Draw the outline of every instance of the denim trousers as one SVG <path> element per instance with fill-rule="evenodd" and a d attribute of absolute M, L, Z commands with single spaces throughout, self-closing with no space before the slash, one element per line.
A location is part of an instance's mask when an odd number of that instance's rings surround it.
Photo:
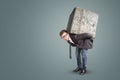
<path fill-rule="evenodd" d="M 88 49 L 83 49 L 76 47 L 76 53 L 75 51 L 77 62 L 77 66 L 82 69 L 86 69 L 87 61 L 87 54 L 86 56 Z"/>

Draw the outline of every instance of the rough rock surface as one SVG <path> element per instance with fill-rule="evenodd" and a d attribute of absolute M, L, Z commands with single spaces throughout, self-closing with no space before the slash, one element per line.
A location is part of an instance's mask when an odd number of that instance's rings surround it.
<path fill-rule="evenodd" d="M 92 34 L 93 38 L 95 38 L 96 34 L 96 30 L 98 19 L 98 14 L 95 13 L 91 11 L 87 10 L 77 7 L 75 8 L 74 9 L 71 14 L 69 18 L 68 25 L 67 26 L 67 30 L 71 33 L 79 34 L 84 33 L 88 33 Z"/>

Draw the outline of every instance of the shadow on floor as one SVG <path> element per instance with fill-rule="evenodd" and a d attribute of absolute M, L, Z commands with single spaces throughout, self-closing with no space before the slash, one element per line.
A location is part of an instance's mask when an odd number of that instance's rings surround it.
<path fill-rule="evenodd" d="M 75 74 L 79 74 L 79 70 L 78 72 L 74 72 L 71 70 L 69 70 L 68 73 Z M 91 74 L 93 72 L 91 70 L 87 70 L 86 74 Z"/>

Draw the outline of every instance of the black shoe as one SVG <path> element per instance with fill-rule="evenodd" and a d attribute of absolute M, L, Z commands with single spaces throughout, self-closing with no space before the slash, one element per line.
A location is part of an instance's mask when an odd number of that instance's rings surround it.
<path fill-rule="evenodd" d="M 86 69 L 81 69 L 80 74 L 80 75 L 84 75 L 87 71 Z"/>
<path fill-rule="evenodd" d="M 77 67 L 74 71 L 73 69 L 73 72 L 77 72 L 81 70 L 81 69 Z"/>

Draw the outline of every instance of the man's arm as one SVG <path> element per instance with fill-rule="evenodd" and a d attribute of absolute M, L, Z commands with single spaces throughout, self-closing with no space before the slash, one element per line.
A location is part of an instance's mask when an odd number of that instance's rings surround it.
<path fill-rule="evenodd" d="M 74 44 L 69 41 L 68 42 L 69 44 L 74 47 L 77 45 L 75 44 Z"/>
<path fill-rule="evenodd" d="M 92 35 L 88 33 L 84 33 L 82 34 L 78 34 L 77 33 L 76 38 L 80 40 L 88 39 L 92 39 Z"/>

